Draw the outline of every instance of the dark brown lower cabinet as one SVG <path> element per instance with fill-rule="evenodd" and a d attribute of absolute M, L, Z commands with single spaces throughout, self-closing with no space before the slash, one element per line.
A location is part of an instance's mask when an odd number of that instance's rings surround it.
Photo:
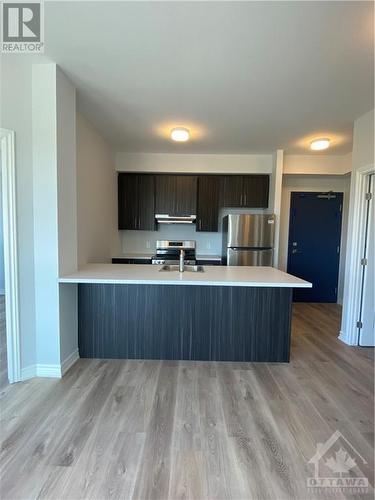
<path fill-rule="evenodd" d="M 201 259 L 197 259 L 196 262 L 197 265 L 208 266 L 221 266 L 222 264 L 221 260 L 213 260 Z"/>
<path fill-rule="evenodd" d="M 148 259 L 144 258 L 112 258 L 112 263 L 115 264 L 152 264 L 151 258 Z"/>
<path fill-rule="evenodd" d="M 218 361 L 288 362 L 290 349 L 292 288 L 176 285 L 120 284 L 79 284 L 78 289 L 78 333 L 80 357 L 99 358 L 160 359 Z"/>

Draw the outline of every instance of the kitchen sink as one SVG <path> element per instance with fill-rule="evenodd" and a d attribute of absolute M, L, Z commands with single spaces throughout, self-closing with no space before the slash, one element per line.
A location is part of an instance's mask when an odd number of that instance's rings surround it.
<path fill-rule="evenodd" d="M 184 272 L 204 272 L 204 267 L 200 265 L 185 265 L 184 268 Z M 174 271 L 175 272 L 179 272 L 179 266 L 177 265 L 163 265 L 159 270 L 159 272 L 170 272 Z"/>

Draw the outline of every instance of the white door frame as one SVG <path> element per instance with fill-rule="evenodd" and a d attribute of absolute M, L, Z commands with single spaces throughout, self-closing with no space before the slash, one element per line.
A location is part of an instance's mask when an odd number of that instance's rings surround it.
<path fill-rule="evenodd" d="M 359 318 L 360 304 L 360 295 L 362 271 L 361 260 L 364 244 L 365 222 L 365 212 L 366 204 L 365 195 L 367 187 L 366 183 L 368 174 L 374 173 L 374 165 L 368 165 L 360 168 L 352 173 L 354 184 L 354 188 L 351 192 L 350 206 L 353 206 L 353 214 L 351 226 L 351 232 L 349 227 L 347 244 L 347 257 L 344 287 L 344 296 L 342 324 L 339 339 L 347 344 L 357 346 L 359 342 L 359 331 L 357 326 L 357 322 Z M 348 253 L 349 245 L 350 247 L 350 253 Z"/>
<path fill-rule="evenodd" d="M 17 236 L 16 201 L 15 145 L 15 135 L 14 131 L 0 128 L 1 152 L 2 184 L 3 212 L 4 256 L 5 292 L 6 326 L 8 378 L 10 383 L 21 381 L 20 344 L 19 313 L 19 290 L 18 267 Z"/>

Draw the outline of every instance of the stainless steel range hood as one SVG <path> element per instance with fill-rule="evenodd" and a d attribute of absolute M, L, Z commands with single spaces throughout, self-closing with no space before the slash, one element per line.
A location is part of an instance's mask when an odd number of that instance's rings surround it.
<path fill-rule="evenodd" d="M 176 216 L 165 214 L 155 214 L 155 218 L 158 224 L 191 224 L 195 222 L 196 220 L 196 215 L 180 216 Z"/>

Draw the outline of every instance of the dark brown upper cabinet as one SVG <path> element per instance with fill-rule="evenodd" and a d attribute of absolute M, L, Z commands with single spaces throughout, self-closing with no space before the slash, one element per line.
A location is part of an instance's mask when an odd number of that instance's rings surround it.
<path fill-rule="evenodd" d="M 218 232 L 218 224 L 219 204 L 221 184 L 221 180 L 220 176 L 208 175 L 198 177 L 197 213 L 196 227 L 196 231 L 209 232 Z"/>
<path fill-rule="evenodd" d="M 248 175 L 243 177 L 243 203 L 241 206 L 245 207 L 254 208 L 268 208 L 269 190 L 269 175 Z"/>
<path fill-rule="evenodd" d="M 238 175 L 231 175 L 223 177 L 223 207 L 242 207 L 243 194 L 242 190 L 243 184 L 242 176 Z"/>
<path fill-rule="evenodd" d="M 120 230 L 128 229 L 133 230 L 156 230 L 155 214 L 163 214 L 180 216 L 197 215 L 196 226 L 196 231 L 218 232 L 218 216 L 220 207 L 245 208 L 268 208 L 269 186 L 269 175 L 258 174 L 242 175 L 186 175 L 119 173 L 118 178 L 118 226 Z"/>
<path fill-rule="evenodd" d="M 256 208 L 268 208 L 269 184 L 269 175 L 233 175 L 231 176 L 224 176 L 223 195 L 223 207 Z"/>
<path fill-rule="evenodd" d="M 153 175 L 141 174 L 135 174 L 119 173 L 118 178 L 118 228 L 121 230 L 155 230 L 155 180 Z"/>
<path fill-rule="evenodd" d="M 155 175 L 156 202 L 155 209 L 155 214 L 163 214 L 181 216 L 196 215 L 197 177 L 189 175 L 163 175 Z"/>

